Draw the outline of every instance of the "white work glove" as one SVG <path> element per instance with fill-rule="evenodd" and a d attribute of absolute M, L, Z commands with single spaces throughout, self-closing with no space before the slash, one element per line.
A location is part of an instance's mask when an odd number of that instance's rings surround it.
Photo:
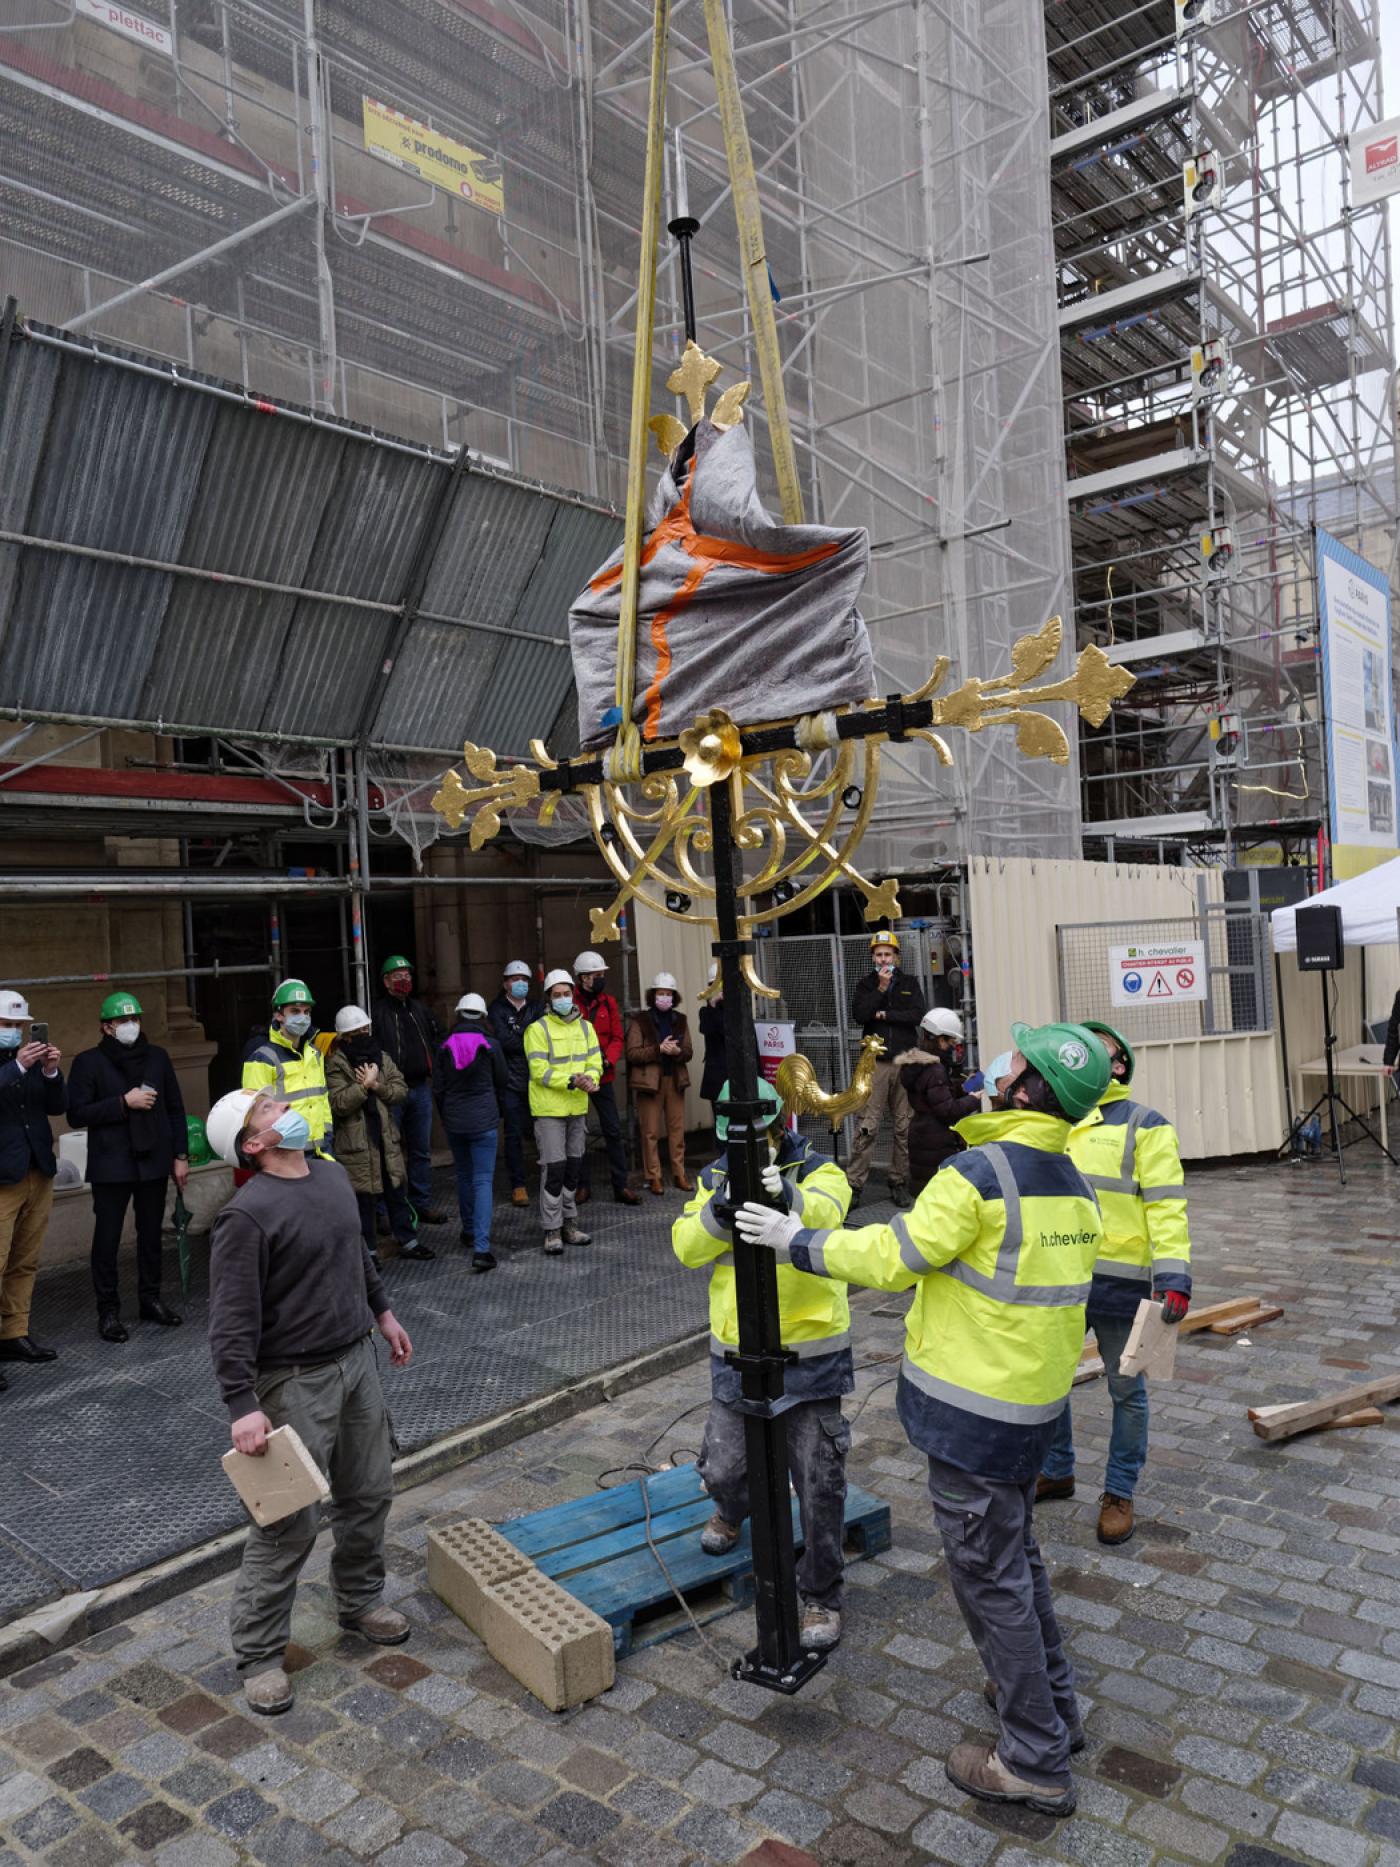
<path fill-rule="evenodd" d="M 776 1249 L 788 1246 L 803 1228 L 800 1218 L 790 1213 L 781 1212 L 750 1202 L 740 1207 L 735 1217 L 735 1228 L 743 1239 L 750 1244 Z"/>
<path fill-rule="evenodd" d="M 761 1170 L 761 1182 L 766 1192 L 775 1197 L 781 1197 L 785 1190 L 781 1170 L 775 1161 L 771 1161 Z"/>

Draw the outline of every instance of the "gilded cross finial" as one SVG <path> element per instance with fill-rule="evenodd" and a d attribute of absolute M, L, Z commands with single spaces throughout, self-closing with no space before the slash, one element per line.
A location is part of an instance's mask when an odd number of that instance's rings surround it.
<path fill-rule="evenodd" d="M 721 364 L 701 351 L 692 338 L 687 341 L 680 363 L 667 379 L 666 387 L 671 393 L 685 396 L 693 425 L 705 416 L 707 391 L 721 372 Z"/>

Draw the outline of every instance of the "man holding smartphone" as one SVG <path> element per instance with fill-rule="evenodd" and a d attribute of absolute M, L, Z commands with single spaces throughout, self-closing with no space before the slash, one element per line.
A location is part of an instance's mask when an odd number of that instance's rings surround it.
<path fill-rule="evenodd" d="M 59 1050 L 48 1042 L 48 1024 L 33 1022 L 25 998 L 14 990 L 0 991 L 0 1363 L 39 1363 L 56 1360 L 56 1350 L 38 1345 L 28 1333 L 32 1291 L 51 1209 L 56 1164 L 49 1118 L 65 1113 L 66 1093 Z M 0 1391 L 9 1385 L 0 1372 Z"/>

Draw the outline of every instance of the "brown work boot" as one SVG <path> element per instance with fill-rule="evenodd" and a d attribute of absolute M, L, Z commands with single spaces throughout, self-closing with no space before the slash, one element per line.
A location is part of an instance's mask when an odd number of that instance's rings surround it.
<path fill-rule="evenodd" d="M 357 1632 L 375 1645 L 393 1646 L 402 1644 L 410 1638 L 411 1624 L 401 1612 L 381 1603 L 374 1608 L 356 1617 L 341 1617 L 340 1625 L 347 1630 Z"/>
<path fill-rule="evenodd" d="M 1072 1754 L 1082 1752 L 1086 1745 L 1086 1735 L 1077 1713 L 1073 1719 L 1065 1719 L 1070 1738 L 1069 1748 Z M 984 1681 L 983 1696 L 988 1705 L 995 1711 L 997 1707 L 997 1697 L 995 1685 L 991 1679 Z"/>
<path fill-rule="evenodd" d="M 1119 1545 L 1130 1539 L 1134 1532 L 1134 1508 L 1132 1499 L 1120 1497 L 1105 1491 L 1101 1496 L 1097 1532 L 1099 1542 L 1106 1545 Z"/>
<path fill-rule="evenodd" d="M 523 1186 L 517 1186 L 512 1189 L 511 1202 L 515 1207 L 526 1207 L 529 1202 L 529 1195 L 527 1189 Z"/>
<path fill-rule="evenodd" d="M 245 1678 L 243 1687 L 246 1702 L 250 1710 L 261 1715 L 270 1716 L 281 1714 L 290 1709 L 293 1703 L 293 1691 L 285 1671 L 279 1666 Z"/>
<path fill-rule="evenodd" d="M 995 1749 L 976 1744 L 963 1744 L 954 1748 L 945 1764 L 945 1775 L 956 1787 L 981 1800 L 1006 1803 L 1020 1802 L 1035 1810 L 1055 1816 L 1068 1816 L 1076 1807 L 1077 1797 L 1073 1782 L 1060 1789 L 1034 1784 L 1019 1777 L 1002 1762 Z"/>
<path fill-rule="evenodd" d="M 702 1550 L 707 1554 L 717 1556 L 730 1553 L 740 1537 L 742 1526 L 729 1523 L 716 1511 L 702 1528 L 700 1541 Z"/>
<path fill-rule="evenodd" d="M 1065 1478 L 1053 1478 L 1042 1475 L 1037 1478 L 1035 1497 L 1035 1503 L 1051 1500 L 1069 1499 L 1075 1495 L 1075 1482 L 1072 1475 Z"/>

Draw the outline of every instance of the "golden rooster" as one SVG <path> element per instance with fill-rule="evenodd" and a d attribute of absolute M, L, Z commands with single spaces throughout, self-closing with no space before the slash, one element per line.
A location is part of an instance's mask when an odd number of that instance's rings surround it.
<path fill-rule="evenodd" d="M 821 1088 L 811 1061 L 799 1054 L 783 1059 L 776 1073 L 775 1086 L 782 1099 L 785 1120 L 795 1115 L 820 1115 L 828 1118 L 833 1134 L 846 1116 L 857 1113 L 867 1102 L 872 1090 L 875 1064 L 885 1051 L 884 1041 L 875 1035 L 863 1039 L 849 1087 L 841 1092 L 827 1092 Z"/>

